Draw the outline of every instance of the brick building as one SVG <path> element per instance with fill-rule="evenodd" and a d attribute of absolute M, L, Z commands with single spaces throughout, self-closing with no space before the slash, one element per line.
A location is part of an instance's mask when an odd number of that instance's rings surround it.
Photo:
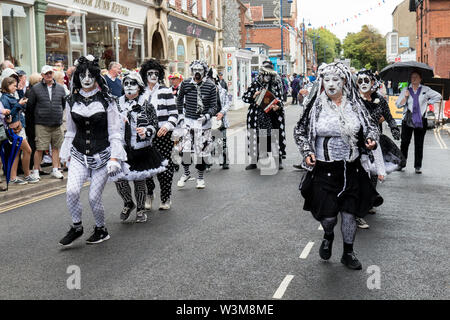
<path fill-rule="evenodd" d="M 270 47 L 269 54 L 271 60 L 274 64 L 277 71 L 289 74 L 295 72 L 299 73 L 302 64 L 301 57 L 301 44 L 300 33 L 296 27 L 297 23 L 297 1 L 295 0 L 291 3 L 283 1 L 282 11 L 283 21 L 283 40 L 281 40 L 280 19 L 281 13 L 279 1 L 265 0 L 243 0 L 250 10 L 251 21 L 247 21 L 247 43 L 264 43 Z"/>
<path fill-rule="evenodd" d="M 169 72 L 179 72 L 185 76 L 189 76 L 189 66 L 190 62 L 196 59 L 204 59 L 209 65 L 220 69 L 224 69 L 223 48 L 223 23 L 222 21 L 224 0 L 168 0 L 169 9 L 168 22 L 168 48 Z"/>
<path fill-rule="evenodd" d="M 416 46 L 417 48 L 417 61 L 425 63 L 434 68 L 435 75 L 444 78 L 450 78 L 450 0 L 423 0 L 422 4 L 418 3 L 416 10 L 416 27 L 418 38 Z"/>

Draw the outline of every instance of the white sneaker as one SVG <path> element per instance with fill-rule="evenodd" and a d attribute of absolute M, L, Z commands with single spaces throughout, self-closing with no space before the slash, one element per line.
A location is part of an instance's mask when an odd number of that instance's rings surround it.
<path fill-rule="evenodd" d="M 53 170 L 50 174 L 51 177 L 58 179 L 63 179 L 64 177 L 62 173 L 58 170 L 54 171 Z"/>
<path fill-rule="evenodd" d="M 199 189 L 204 189 L 205 187 L 205 183 L 204 179 L 197 179 L 197 184 L 196 188 Z"/>
<path fill-rule="evenodd" d="M 41 180 L 39 173 L 39 170 L 33 170 L 31 174 L 35 179 Z"/>
<path fill-rule="evenodd" d="M 152 202 L 154 198 L 154 195 L 146 195 L 145 208 L 147 210 L 151 210 L 152 208 Z"/>
<path fill-rule="evenodd" d="M 177 181 L 177 186 L 181 188 L 185 186 L 186 182 L 187 181 L 192 177 L 188 176 L 187 176 L 183 174 L 180 178 L 178 182 Z"/>
<path fill-rule="evenodd" d="M 166 202 L 160 204 L 159 209 L 160 210 L 169 210 L 171 207 L 171 202 L 170 200 Z"/>

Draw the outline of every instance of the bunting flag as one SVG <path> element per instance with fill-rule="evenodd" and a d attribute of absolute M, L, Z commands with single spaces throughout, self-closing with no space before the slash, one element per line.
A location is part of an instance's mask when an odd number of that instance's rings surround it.
<path fill-rule="evenodd" d="M 346 23 L 357 19 L 361 17 L 363 14 L 368 13 L 373 10 L 386 4 L 386 0 L 381 0 L 376 4 L 378 5 L 374 4 L 373 6 L 366 9 L 361 12 L 356 13 L 346 18 L 343 18 L 342 21 L 340 19 L 337 21 L 333 23 L 320 26 L 319 25 L 319 29 L 326 29 L 330 27 L 334 27 L 338 25 L 341 25 Z M 310 27 L 308 30 L 312 30 Z"/>

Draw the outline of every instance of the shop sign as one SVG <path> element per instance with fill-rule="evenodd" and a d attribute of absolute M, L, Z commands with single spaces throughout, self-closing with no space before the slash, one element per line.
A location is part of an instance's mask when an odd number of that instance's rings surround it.
<path fill-rule="evenodd" d="M 77 4 L 91 7 L 97 9 L 108 11 L 112 13 L 126 16 L 130 16 L 129 15 L 130 8 L 126 6 L 119 4 L 118 3 L 114 1 L 102 0 L 73 0 L 73 4 Z"/>
<path fill-rule="evenodd" d="M 168 16 L 168 23 L 169 31 L 175 32 L 181 34 L 192 37 L 205 40 L 212 42 L 214 41 L 216 32 L 213 30 L 199 25 L 192 22 L 189 22 L 179 18 L 172 16 Z"/>
<path fill-rule="evenodd" d="M 227 53 L 226 56 L 226 69 L 227 73 L 226 80 L 228 88 L 229 93 L 232 95 L 233 91 L 233 60 L 234 58 L 232 53 Z"/>

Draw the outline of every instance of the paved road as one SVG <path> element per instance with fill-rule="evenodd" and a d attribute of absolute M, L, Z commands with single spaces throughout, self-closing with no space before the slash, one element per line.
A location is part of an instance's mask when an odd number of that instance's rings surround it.
<path fill-rule="evenodd" d="M 107 186 L 104 196 L 110 240 L 100 245 L 88 246 L 81 242 L 69 249 L 62 250 L 57 243 L 67 230 L 70 221 L 63 194 L 0 214 L 0 299 L 7 299 L 95 299 L 273 299 L 327 299 L 449 299 L 448 266 L 449 257 L 450 151 L 442 148 L 431 130 L 427 133 L 423 175 L 414 175 L 411 163 L 405 172 L 395 172 L 378 188 L 386 201 L 376 215 L 367 218 L 371 229 L 358 231 L 355 250 L 363 264 L 363 271 L 348 270 L 339 262 L 342 251 L 340 233 L 337 227 L 335 246 L 331 260 L 325 263 L 319 259 L 318 250 L 322 236 L 318 222 L 301 209 L 303 201 L 298 192 L 298 184 L 302 173 L 291 166 L 298 161 L 298 153 L 293 142 L 292 131 L 301 110 L 292 105 L 287 111 L 288 153 L 286 169 L 273 176 L 260 176 L 257 171 L 244 171 L 244 164 L 233 165 L 227 172 L 216 168 L 206 175 L 207 189 L 195 190 L 195 182 L 190 182 L 184 190 L 174 190 L 172 210 L 163 214 L 153 211 L 147 224 L 119 223 L 119 212 L 122 205 L 112 183 Z M 69 290 L 66 285 L 67 267 L 75 264 L 81 268 L 81 290 Z M 369 290 L 367 267 L 377 265 L 380 271 L 380 289 Z M 242 153 L 246 132 L 237 128 L 230 132 L 237 142 L 237 153 Z M 85 239 L 90 235 L 93 218 L 88 208 L 84 213 Z M 82 195 L 84 207 L 89 208 L 85 189 Z M 444 143 L 450 147 L 449 135 L 443 135 Z"/>

